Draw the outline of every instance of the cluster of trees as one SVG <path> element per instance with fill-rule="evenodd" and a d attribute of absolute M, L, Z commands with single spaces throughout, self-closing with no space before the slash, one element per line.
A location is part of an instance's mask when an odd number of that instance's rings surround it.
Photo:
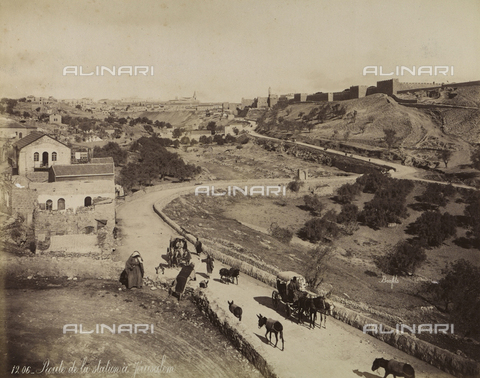
<path fill-rule="evenodd" d="M 21 116 L 21 112 L 14 110 L 15 107 L 19 101 L 20 100 L 6 98 L 2 98 L 0 101 L 0 112 L 2 113 L 6 112 L 8 114 L 17 116 Z"/>
<path fill-rule="evenodd" d="M 143 137 L 137 140 L 131 147 L 131 151 L 137 153 L 138 157 L 138 161 L 129 163 L 123 167 L 120 173 L 120 183 L 126 190 L 130 191 L 135 187 L 152 185 L 154 181 L 164 178 L 166 176 L 174 177 L 182 181 L 189 178 L 193 177 L 201 172 L 201 168 L 184 162 L 178 154 L 167 151 L 164 146 L 168 142 L 164 139 L 153 136 L 151 138 Z"/>
<path fill-rule="evenodd" d="M 364 175 L 358 178 L 356 183 L 361 187 L 363 192 L 368 193 L 374 193 L 375 195 L 373 199 L 365 204 L 363 209 L 359 215 L 359 220 L 372 228 L 377 229 L 388 226 L 389 223 L 401 223 L 401 219 L 408 216 L 406 204 L 406 197 L 412 191 L 414 186 L 411 181 L 405 180 L 394 179 L 380 172 L 372 172 Z"/>
<path fill-rule="evenodd" d="M 101 147 L 95 145 L 93 155 L 95 157 L 112 157 L 114 161 L 115 166 L 121 166 L 125 164 L 128 156 L 128 152 L 120 147 L 117 143 L 113 142 L 108 142 L 105 146 Z"/>

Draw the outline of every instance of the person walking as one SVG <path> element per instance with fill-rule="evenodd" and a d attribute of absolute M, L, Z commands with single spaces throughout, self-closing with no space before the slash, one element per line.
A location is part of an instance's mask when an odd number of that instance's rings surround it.
<path fill-rule="evenodd" d="M 127 289 L 131 289 L 132 287 L 143 288 L 143 280 L 144 272 L 143 259 L 138 251 L 134 251 L 127 261 L 125 265 L 125 271 L 127 276 L 126 285 Z"/>
<path fill-rule="evenodd" d="M 212 256 L 207 252 L 207 258 L 202 260 L 201 261 L 206 263 L 207 275 L 208 278 L 210 278 L 210 276 L 213 272 L 214 266 L 214 257 Z"/>
<path fill-rule="evenodd" d="M 203 251 L 203 247 L 202 243 L 198 238 L 197 236 L 196 238 L 195 247 L 197 255 L 200 256 L 200 255 Z"/>

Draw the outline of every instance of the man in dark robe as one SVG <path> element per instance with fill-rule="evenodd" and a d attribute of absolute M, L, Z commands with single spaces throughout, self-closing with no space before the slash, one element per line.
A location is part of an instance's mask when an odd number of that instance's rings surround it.
<path fill-rule="evenodd" d="M 143 284 L 144 269 L 143 265 L 143 261 L 138 251 L 135 251 L 128 259 L 125 265 L 125 270 L 127 274 L 127 289 L 131 289 L 133 287 L 142 288 Z"/>
<path fill-rule="evenodd" d="M 200 256 L 200 255 L 203 251 L 203 247 L 202 243 L 198 238 L 197 236 L 195 246 L 197 255 Z"/>

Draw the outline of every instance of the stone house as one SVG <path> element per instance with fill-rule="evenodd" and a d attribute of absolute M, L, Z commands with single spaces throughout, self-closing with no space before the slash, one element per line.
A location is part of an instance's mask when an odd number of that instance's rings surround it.
<path fill-rule="evenodd" d="M 10 185 L 4 190 L 8 191 L 0 200 L 9 213 L 23 216 L 31 230 L 30 241 L 34 241 L 38 249 L 43 251 L 98 252 L 102 250 L 110 250 L 113 245 L 113 237 L 115 226 L 115 174 L 113 158 L 93 158 L 87 153 L 85 163 L 81 163 L 77 160 L 72 160 L 71 148 L 43 133 L 36 133 L 13 144 L 15 158 Z"/>
<path fill-rule="evenodd" d="M 70 148 L 64 144 L 43 133 L 35 131 L 23 138 L 13 144 L 13 159 L 12 164 L 13 170 L 13 174 L 26 175 L 37 170 L 45 170 L 56 164 L 70 164 L 71 156 Z"/>

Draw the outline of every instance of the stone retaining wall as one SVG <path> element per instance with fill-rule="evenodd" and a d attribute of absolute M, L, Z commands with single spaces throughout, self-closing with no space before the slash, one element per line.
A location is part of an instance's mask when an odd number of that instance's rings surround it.
<path fill-rule="evenodd" d="M 223 334 L 232 342 L 236 349 L 240 351 L 262 374 L 264 377 L 271 378 L 277 377 L 272 366 L 270 366 L 267 362 L 256 350 L 252 345 L 236 328 L 229 324 L 229 319 L 225 312 L 214 303 L 210 303 L 208 299 L 202 291 L 194 291 L 192 295 L 193 301 L 202 312 L 211 322 L 213 324 L 218 327 Z"/>
<path fill-rule="evenodd" d="M 435 346 L 419 339 L 412 335 L 399 332 L 398 334 L 395 329 L 388 326 L 382 325 L 382 333 L 367 333 L 370 335 L 404 352 L 430 364 L 435 367 L 455 376 L 460 377 L 478 377 L 480 374 L 480 367 L 475 361 L 464 358 L 453 353 Z M 339 320 L 363 331 L 364 325 L 371 324 L 378 324 L 378 321 L 357 313 L 344 307 L 336 303 L 333 312 L 333 316 Z M 392 333 L 384 333 L 392 331 Z"/>
<path fill-rule="evenodd" d="M 412 335 L 404 334 L 397 334 L 394 332 L 390 334 L 379 333 L 370 335 L 393 346 L 402 351 L 434 366 L 457 377 L 470 377 L 472 378 L 480 376 L 480 365 L 473 360 L 467 359 L 418 339 Z M 275 287 L 276 283 L 276 277 L 272 274 L 264 272 L 257 268 L 251 265 L 217 251 L 208 251 L 218 260 L 230 266 L 236 266 L 244 273 L 269 285 Z M 334 303 L 335 307 L 331 314 L 337 319 L 356 328 L 363 330 L 363 326 L 367 324 L 378 324 L 378 321 L 367 317 L 344 307 L 338 303 Z M 195 243 L 195 239 L 193 235 L 188 235 L 184 229 L 158 209 L 153 205 L 154 211 L 171 227 L 177 232 L 185 237 L 190 243 Z M 394 329 L 388 326 L 382 325 L 384 333 Z M 249 359 L 255 356 L 247 357 L 253 364 L 254 362 Z M 261 368 L 255 365 L 262 372 Z M 232 331 L 225 331 L 228 337 L 227 333 Z M 237 346 L 236 341 L 233 342 Z"/>

